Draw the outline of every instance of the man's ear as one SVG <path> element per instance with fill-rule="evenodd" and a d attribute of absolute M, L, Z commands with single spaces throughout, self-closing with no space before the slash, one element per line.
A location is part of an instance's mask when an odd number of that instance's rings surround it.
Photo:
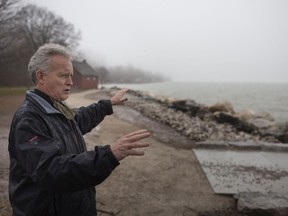
<path fill-rule="evenodd" d="M 43 71 L 39 70 L 37 71 L 36 72 L 36 82 L 42 85 L 44 83 L 45 79 L 45 73 Z"/>

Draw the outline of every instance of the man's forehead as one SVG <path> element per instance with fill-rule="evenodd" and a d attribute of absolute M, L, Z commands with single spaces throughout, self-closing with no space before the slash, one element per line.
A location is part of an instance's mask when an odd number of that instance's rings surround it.
<path fill-rule="evenodd" d="M 60 55 L 54 55 L 50 57 L 50 62 L 53 63 L 57 63 L 66 62 L 66 63 L 68 62 L 72 64 L 72 63 L 71 59 L 67 58 L 66 56 Z"/>
<path fill-rule="evenodd" d="M 63 56 L 63 57 L 58 56 L 60 57 L 51 58 L 50 65 L 53 67 L 68 67 L 73 69 L 73 66 L 71 60 L 66 58 L 66 57 Z"/>

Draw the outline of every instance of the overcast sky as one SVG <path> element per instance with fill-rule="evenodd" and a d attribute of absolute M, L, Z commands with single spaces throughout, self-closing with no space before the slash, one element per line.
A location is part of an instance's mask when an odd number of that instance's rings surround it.
<path fill-rule="evenodd" d="M 87 60 L 103 64 L 107 66 L 130 65 L 149 71 L 166 75 L 176 81 L 202 81 L 243 82 L 288 82 L 288 0 L 282 0 L 80 0 L 25 0 L 47 8 L 74 25 L 82 34 L 82 39 L 80 45 L 82 52 L 90 56 Z"/>

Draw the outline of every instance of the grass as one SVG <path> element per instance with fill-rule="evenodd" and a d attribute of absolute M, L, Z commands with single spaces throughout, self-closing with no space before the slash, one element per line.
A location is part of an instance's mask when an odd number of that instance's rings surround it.
<path fill-rule="evenodd" d="M 26 87 L 10 87 L 12 88 L 6 87 L 0 87 L 0 127 L 9 127 L 13 116 L 15 112 L 19 106 L 23 101 L 25 98 L 25 93 L 27 89 Z"/>
<path fill-rule="evenodd" d="M 19 95 L 24 95 L 27 90 L 27 87 L 0 87 L 0 96 L 10 96 L 14 95 L 12 96 Z"/>

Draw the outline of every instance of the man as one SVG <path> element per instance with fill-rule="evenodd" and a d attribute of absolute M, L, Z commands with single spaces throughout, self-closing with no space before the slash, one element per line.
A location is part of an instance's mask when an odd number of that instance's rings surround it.
<path fill-rule="evenodd" d="M 123 99 L 123 95 L 127 92 L 127 89 L 120 90 L 109 100 L 102 100 L 87 107 L 82 107 L 75 111 L 71 110 L 62 102 L 68 98 L 72 84 L 73 69 L 70 56 L 65 48 L 56 44 L 46 44 L 38 49 L 31 59 L 28 67 L 35 89 L 27 92 L 25 100 L 15 114 L 11 126 L 9 137 L 10 170 L 9 185 L 9 194 L 14 216 L 28 215 L 33 216 L 74 216 L 91 216 L 96 215 L 95 186 L 107 178 L 122 159 L 130 155 L 141 156 L 144 152 L 135 148 L 147 147 L 149 143 L 140 141 L 150 136 L 148 130 L 139 130 L 125 135 L 111 145 L 101 146 L 96 146 L 94 151 L 87 151 L 84 140 L 83 135 L 89 132 L 103 120 L 105 116 L 113 113 L 112 105 L 122 104 L 128 99 Z"/>

